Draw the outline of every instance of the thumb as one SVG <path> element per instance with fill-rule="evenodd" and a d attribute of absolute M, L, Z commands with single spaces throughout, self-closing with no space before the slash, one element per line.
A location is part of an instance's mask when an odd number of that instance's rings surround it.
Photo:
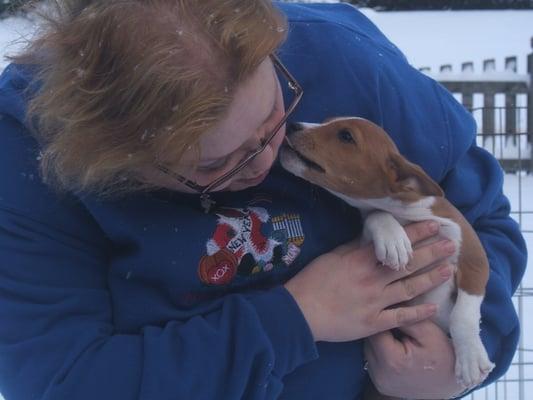
<path fill-rule="evenodd" d="M 402 326 L 397 328 L 402 332 L 419 342 L 422 342 L 423 337 L 431 337 L 431 335 L 440 334 L 442 335 L 442 331 L 435 323 L 428 319 L 409 325 Z"/>
<path fill-rule="evenodd" d="M 373 335 L 369 337 L 365 340 L 365 347 L 368 347 L 368 351 L 370 351 L 377 359 L 396 358 L 404 354 L 405 352 L 405 346 L 399 341 L 395 339 L 391 331 L 385 331 Z"/>

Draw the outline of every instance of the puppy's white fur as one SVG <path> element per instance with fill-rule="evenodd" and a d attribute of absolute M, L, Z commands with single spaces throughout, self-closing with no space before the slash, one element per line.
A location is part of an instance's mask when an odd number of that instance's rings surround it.
<path fill-rule="evenodd" d="M 331 193 L 361 210 L 365 219 L 363 235 L 365 242 L 374 242 L 377 260 L 396 269 L 404 269 L 412 253 L 411 244 L 403 228 L 408 222 L 428 220 L 434 220 L 440 224 L 440 235 L 454 242 L 457 251 L 448 259 L 453 265 L 457 265 L 462 239 L 461 228 L 457 223 L 449 219 L 435 216 L 431 211 L 431 207 L 435 201 L 434 197 L 427 197 L 406 206 L 399 201 L 388 198 L 357 200 L 330 190 Z M 488 356 L 479 334 L 480 308 L 483 297 L 469 294 L 459 288 L 455 305 L 453 300 L 456 287 L 454 280 L 450 280 L 407 303 L 412 305 L 430 303 L 439 304 L 438 313 L 431 319 L 446 332 L 451 334 L 456 354 L 455 374 L 459 381 L 469 388 L 481 384 L 494 367 Z"/>
<path fill-rule="evenodd" d="M 457 268 L 463 238 L 461 226 L 453 220 L 435 215 L 433 211 L 437 199 L 431 195 L 421 196 L 418 201 L 406 202 L 388 197 L 378 198 L 351 197 L 324 187 L 334 195 L 360 210 L 365 218 L 363 234 L 363 242 L 373 242 L 376 250 L 376 258 L 383 263 L 397 270 L 405 268 L 414 251 L 403 227 L 407 223 L 426 220 L 435 220 L 440 226 L 439 235 L 450 240 L 455 244 L 456 251 L 447 260 Z M 459 381 L 469 388 L 480 384 L 494 367 L 488 356 L 479 336 L 480 306 L 484 296 L 470 294 L 457 287 L 454 277 L 443 284 L 410 301 L 409 304 L 435 303 L 439 306 L 437 314 L 432 318 L 444 331 L 451 334 L 456 356 L 455 372 Z M 305 179 L 309 168 L 296 153 L 282 150 L 280 158 L 283 167 L 295 175 Z M 301 129 L 313 131 L 320 128 L 321 124 L 300 124 Z M 418 183 L 414 177 L 411 183 L 408 176 L 403 184 L 413 187 L 415 191 Z M 348 189 L 356 181 L 348 181 Z M 424 243 L 436 240 L 432 238 Z M 365 120 L 357 118 L 353 120 Z M 360 126 L 363 130 L 365 125 Z"/>

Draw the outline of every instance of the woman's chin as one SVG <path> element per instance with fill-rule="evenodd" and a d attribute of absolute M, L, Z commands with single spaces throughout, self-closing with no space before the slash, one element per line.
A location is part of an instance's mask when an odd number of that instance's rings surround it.
<path fill-rule="evenodd" d="M 234 182 L 236 183 L 232 183 L 227 189 L 224 190 L 231 191 L 240 191 L 253 187 L 258 185 L 256 184 L 249 184 L 242 182 Z"/>
<path fill-rule="evenodd" d="M 250 179 L 240 179 L 236 181 L 231 183 L 226 190 L 233 191 L 238 191 L 253 187 L 258 185 L 264 181 L 270 171 L 271 170 L 267 170 L 267 171 L 260 175 L 260 176 Z"/>

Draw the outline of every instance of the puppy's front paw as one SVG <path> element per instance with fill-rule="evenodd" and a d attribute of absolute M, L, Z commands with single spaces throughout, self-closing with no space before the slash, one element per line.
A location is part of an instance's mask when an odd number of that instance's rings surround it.
<path fill-rule="evenodd" d="M 479 337 L 476 337 L 476 339 L 468 345 L 461 346 L 455 348 L 456 356 L 455 373 L 459 382 L 470 388 L 474 387 L 482 383 L 487 377 L 494 367 L 496 365 L 491 362 Z"/>
<path fill-rule="evenodd" d="M 376 257 L 380 262 L 395 270 L 404 270 L 409 261 L 413 252 L 411 243 L 405 231 L 402 226 L 398 224 L 398 225 L 389 226 L 379 232 L 375 237 L 374 242 Z"/>
<path fill-rule="evenodd" d="M 376 258 L 383 264 L 387 265 L 395 270 L 405 269 L 408 262 L 412 255 L 412 248 L 411 243 L 402 225 L 390 213 L 383 211 L 374 211 L 367 216 L 364 227 L 363 236 L 374 243 Z"/>

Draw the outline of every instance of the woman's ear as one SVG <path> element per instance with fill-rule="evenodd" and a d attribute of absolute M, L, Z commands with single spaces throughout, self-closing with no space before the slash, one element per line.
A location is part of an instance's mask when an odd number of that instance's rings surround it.
<path fill-rule="evenodd" d="M 391 192 L 395 193 L 408 192 L 414 192 L 426 196 L 432 196 L 443 197 L 444 193 L 440 186 L 425 173 L 422 168 L 417 165 L 410 162 L 399 154 L 392 154 L 389 160 L 388 171 Z"/>

